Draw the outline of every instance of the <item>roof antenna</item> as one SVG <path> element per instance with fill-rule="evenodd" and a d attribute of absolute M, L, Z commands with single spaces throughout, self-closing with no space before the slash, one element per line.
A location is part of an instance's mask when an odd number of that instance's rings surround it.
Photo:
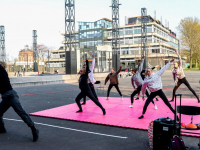
<path fill-rule="evenodd" d="M 162 15 L 161 18 L 160 22 L 162 23 Z"/>

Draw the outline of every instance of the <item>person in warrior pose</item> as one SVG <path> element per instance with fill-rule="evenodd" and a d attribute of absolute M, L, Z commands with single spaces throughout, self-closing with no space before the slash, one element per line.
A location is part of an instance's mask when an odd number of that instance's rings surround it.
<path fill-rule="evenodd" d="M 141 76 L 141 72 L 143 68 L 144 59 L 145 59 L 144 57 L 141 63 L 138 71 L 135 69 L 132 70 L 132 73 L 133 75 L 131 79 L 132 85 L 134 89 L 133 93 L 131 95 L 131 105 L 128 107 L 131 108 L 133 107 L 133 99 L 136 94 L 140 93 L 142 86 L 143 81 Z M 156 111 L 157 109 L 157 107 L 154 101 L 153 100 L 152 98 L 152 103 L 154 104 Z M 146 89 L 146 93 L 145 91 L 147 97 L 149 97 L 149 94 L 147 90 Z M 135 88 L 134 83 L 135 81 L 135 83 L 137 87 L 138 88 Z"/>
<path fill-rule="evenodd" d="M 171 61 L 164 66 L 161 70 L 156 73 L 152 73 L 152 69 L 150 68 L 149 67 L 146 71 L 146 75 L 147 75 L 145 79 L 144 80 L 142 87 L 142 98 L 144 101 L 144 96 L 147 86 L 151 92 L 145 103 L 144 107 L 143 108 L 143 112 L 141 116 L 138 118 L 140 119 L 144 118 L 144 115 L 150 102 L 157 96 L 159 96 L 170 109 L 175 115 L 175 111 L 169 102 L 166 96 L 162 90 L 162 85 L 161 76 L 174 60 L 173 58 Z M 178 118 L 177 116 L 177 120 L 179 120 Z"/>
<path fill-rule="evenodd" d="M 187 80 L 183 71 L 182 64 L 181 56 L 177 53 L 177 51 L 174 52 L 178 55 L 179 60 L 179 64 L 178 62 L 174 62 L 174 68 L 172 72 L 175 84 L 175 86 L 173 90 L 172 99 L 170 102 L 173 102 L 174 100 L 174 98 L 176 91 L 183 82 L 194 95 L 197 99 L 199 104 L 200 102 L 199 98 L 196 93 L 191 87 Z M 177 76 L 178 81 L 177 83 L 176 78 Z"/>
<path fill-rule="evenodd" d="M 91 90 L 91 91 L 96 99 L 98 99 L 97 95 L 94 88 L 94 85 L 93 84 L 97 81 L 94 79 L 93 72 L 95 65 L 95 55 L 93 55 L 92 66 L 91 64 L 90 73 L 88 75 L 89 79 L 88 77 L 89 86 Z M 86 104 L 86 95 L 83 99 L 83 101 L 82 105 Z M 85 67 L 87 65 L 84 65 L 84 69 Z"/>
<path fill-rule="evenodd" d="M 145 76 L 145 70 L 142 70 L 141 75 L 141 76 L 144 82 Z M 153 71 L 154 69 L 159 67 L 159 65 L 155 65 L 157 66 L 151 68 Z M 138 98 L 134 99 L 136 100 L 140 99 Z M 157 99 L 156 97 L 156 101 L 160 101 Z M 138 95 L 138 97 L 139 97 L 139 96 Z"/>
<path fill-rule="evenodd" d="M 109 98 L 110 91 L 114 85 L 115 87 L 116 88 L 118 92 L 121 97 L 121 100 L 123 100 L 123 97 L 120 90 L 119 91 L 118 83 L 119 85 L 118 79 L 118 75 L 120 72 L 122 68 L 122 66 L 120 66 L 120 69 L 116 72 L 114 72 L 114 68 L 111 69 L 111 73 L 109 73 L 105 80 L 105 84 L 104 84 L 105 86 L 108 81 L 109 80 L 110 80 L 110 84 L 108 88 L 107 95 L 107 99 L 106 100 L 110 99 Z"/>
<path fill-rule="evenodd" d="M 5 69 L 6 69 L 6 63 L 4 62 L 0 62 L 0 93 L 2 97 L 2 101 L 0 103 L 0 133 L 6 133 L 6 130 L 4 126 L 3 116 L 6 111 L 7 111 L 11 106 L 14 110 L 28 126 L 29 127 L 31 128 L 33 137 L 33 142 L 35 142 L 38 140 L 39 136 L 39 130 L 35 128 L 34 123 L 31 119 L 30 117 L 25 111 L 22 107 L 20 101 L 19 102 L 19 97 L 17 93 L 12 87 L 9 80 L 8 75 Z"/>
<path fill-rule="evenodd" d="M 84 70 L 84 68 L 80 70 L 80 75 L 81 75 L 79 79 L 79 87 L 81 91 L 78 95 L 75 100 L 79 108 L 79 111 L 78 109 L 77 113 L 82 112 L 82 108 L 80 102 L 81 99 L 86 96 L 90 98 L 96 105 L 100 107 L 103 113 L 104 116 L 106 113 L 105 109 L 103 107 L 98 100 L 99 99 L 96 99 L 92 93 L 90 88 L 88 84 L 88 78 L 89 70 L 88 61 L 86 57 L 86 67 Z"/>

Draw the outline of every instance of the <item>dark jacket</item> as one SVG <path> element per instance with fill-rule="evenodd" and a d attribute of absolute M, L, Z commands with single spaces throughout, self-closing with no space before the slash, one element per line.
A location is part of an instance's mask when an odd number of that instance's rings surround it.
<path fill-rule="evenodd" d="M 88 84 L 88 75 L 90 72 L 88 62 L 88 60 L 86 60 L 86 70 L 85 74 L 81 75 L 79 79 L 79 89 L 84 90 L 90 90 L 90 88 Z"/>
<path fill-rule="evenodd" d="M 12 90 L 12 86 L 11 86 L 9 78 L 7 73 L 5 69 L 0 65 L 0 94 L 2 94 L 2 95 L 8 91 Z"/>

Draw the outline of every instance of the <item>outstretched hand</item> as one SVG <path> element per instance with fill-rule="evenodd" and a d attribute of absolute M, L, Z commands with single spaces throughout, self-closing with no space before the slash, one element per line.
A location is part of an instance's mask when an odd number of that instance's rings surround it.
<path fill-rule="evenodd" d="M 173 58 L 170 62 L 172 63 L 174 60 Z"/>
<path fill-rule="evenodd" d="M 122 65 L 119 67 L 122 68 Z"/>
<path fill-rule="evenodd" d="M 178 55 L 177 51 L 175 49 L 175 53 Z"/>
<path fill-rule="evenodd" d="M 159 66 L 160 65 L 156 65 L 155 68 L 158 68 Z"/>

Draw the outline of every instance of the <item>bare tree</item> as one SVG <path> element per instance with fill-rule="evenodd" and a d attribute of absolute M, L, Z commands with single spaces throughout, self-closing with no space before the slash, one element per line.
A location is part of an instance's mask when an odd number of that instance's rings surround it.
<path fill-rule="evenodd" d="M 36 52 L 38 67 L 38 71 L 40 72 L 39 62 L 43 62 L 46 63 L 44 62 L 45 60 L 48 56 L 48 52 L 49 48 L 43 44 L 38 44 L 37 47 L 37 52 Z"/>

